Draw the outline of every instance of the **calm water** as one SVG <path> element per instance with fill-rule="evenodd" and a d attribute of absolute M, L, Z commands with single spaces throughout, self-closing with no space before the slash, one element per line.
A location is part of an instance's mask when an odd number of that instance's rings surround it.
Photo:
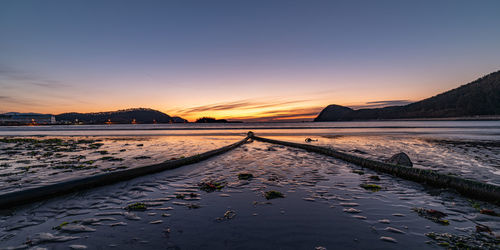
<path fill-rule="evenodd" d="M 455 241 L 460 237 L 474 246 L 495 249 L 500 231 L 500 218 L 479 213 L 479 209 L 486 208 L 500 212 L 498 206 L 465 198 L 449 190 L 433 188 L 372 171 L 328 157 L 289 148 L 254 141 L 225 154 L 200 163 L 112 185 L 76 193 L 4 211 L 0 215 L 0 247 L 64 249 L 86 246 L 90 249 L 127 248 L 170 249 L 314 249 L 321 246 L 330 249 L 438 249 L 445 245 L 443 240 L 434 241 L 425 234 L 433 232 L 439 234 L 445 233 Z M 398 152 L 406 152 L 417 168 L 425 168 L 500 185 L 500 121 L 436 122 L 402 122 L 283 123 L 237 124 L 208 124 L 0 127 L 0 138 L 34 138 L 38 140 L 62 139 L 55 144 L 49 141 L 33 145 L 28 142 L 0 143 L 0 193 L 53 183 L 70 178 L 144 165 L 195 154 L 237 142 L 250 130 L 261 136 L 304 143 L 304 138 L 318 139 L 311 144 L 324 146 L 369 158 L 383 160 Z M 439 224 L 418 215 L 413 208 L 436 209 L 447 214 L 448 225 Z M 223 182 L 226 186 L 219 191 L 208 193 L 198 189 L 198 184 L 207 181 Z M 147 203 L 147 211 L 128 211 L 123 208 L 135 202 Z M 266 200 L 263 193 L 270 190 L 281 191 L 286 198 Z M 361 184 L 375 184 L 381 187 L 380 191 L 374 192 L 360 188 Z M 490 227 L 492 233 L 476 233 L 477 223 Z M 250 180 L 238 180 L 238 173 L 251 173 L 255 177 Z M 390 237 L 398 242 L 387 241 L 380 237 Z M 378 175 L 380 180 L 373 180 L 372 175 Z M 70 223 L 60 228 L 56 227 L 66 222 Z"/>
<path fill-rule="evenodd" d="M 334 134 L 351 135 L 362 135 L 373 134 L 382 135 L 386 134 L 419 135 L 427 135 L 465 139 L 477 139 L 500 140 L 500 121 L 382 121 L 380 122 L 324 122 L 316 123 L 312 122 L 296 123 L 239 123 L 217 124 L 173 124 L 129 125 L 80 125 L 58 126 L 38 126 L 0 127 L 0 136 L 31 136 L 36 135 L 59 136 L 78 136 L 141 135 L 244 135 L 249 129 L 263 136 L 274 135 L 330 135 Z"/>

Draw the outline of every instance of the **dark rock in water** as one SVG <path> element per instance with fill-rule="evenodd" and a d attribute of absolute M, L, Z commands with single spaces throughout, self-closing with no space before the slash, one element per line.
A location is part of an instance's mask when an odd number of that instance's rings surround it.
<path fill-rule="evenodd" d="M 413 164 L 409 157 L 406 153 L 402 152 L 392 156 L 392 157 L 385 161 L 387 163 L 404 166 L 412 167 L 413 165 Z"/>
<path fill-rule="evenodd" d="M 305 142 L 309 142 L 318 141 L 317 139 L 306 138 L 305 141 Z"/>

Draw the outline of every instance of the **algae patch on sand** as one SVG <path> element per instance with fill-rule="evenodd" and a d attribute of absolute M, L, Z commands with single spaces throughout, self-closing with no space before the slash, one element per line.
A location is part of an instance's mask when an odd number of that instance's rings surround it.
<path fill-rule="evenodd" d="M 281 192 L 273 190 L 269 191 L 266 191 L 264 195 L 267 200 L 278 198 L 283 198 L 285 197 Z"/>

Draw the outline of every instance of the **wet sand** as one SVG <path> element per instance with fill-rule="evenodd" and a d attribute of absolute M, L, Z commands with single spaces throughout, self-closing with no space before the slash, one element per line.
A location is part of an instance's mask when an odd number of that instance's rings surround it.
<path fill-rule="evenodd" d="M 0 220 L 0 247 L 43 247 L 53 249 L 65 249 L 85 246 L 92 249 L 133 247 L 155 249 L 175 248 L 190 249 L 198 248 L 249 249 L 312 249 L 319 247 L 334 249 L 428 249 L 452 246 L 458 242 L 474 247 L 492 248 L 498 247 L 498 236 L 500 232 L 500 217 L 480 213 L 480 209 L 490 209 L 498 212 L 500 208 L 491 204 L 467 199 L 447 190 L 435 189 L 376 172 L 324 156 L 295 149 L 257 142 L 253 142 L 207 161 L 121 183 L 72 194 L 2 212 Z M 422 148 L 429 148 L 422 139 L 405 146 L 396 143 L 381 151 L 381 140 L 373 139 L 360 143 L 360 139 L 341 142 L 336 137 L 326 140 L 320 139 L 317 144 L 339 147 L 376 157 L 383 157 L 402 148 L 420 150 L 415 144 L 422 143 Z M 225 187 L 213 192 L 200 191 L 199 183 L 219 183 Z M 421 158 L 431 162 L 440 152 L 424 157 L 414 158 L 418 153 L 408 150 L 409 154 L 416 163 L 424 167 Z M 208 140 L 201 145 L 196 142 L 204 152 L 212 146 L 230 143 Z M 264 197 L 267 191 L 280 191 L 285 197 L 268 200 Z M 434 211 L 446 214 L 438 219 L 417 211 Z M 477 224 L 487 226 L 492 232 L 477 232 Z M 141 211 L 126 210 L 130 204 L 140 204 Z M 242 173 L 251 173 L 253 178 L 241 180 L 237 177 Z M 196 152 L 190 147 L 185 147 L 186 152 Z M 304 140 L 298 136 L 287 140 Z M 153 151 L 156 146 L 144 144 Z M 489 181 L 495 182 L 497 177 L 490 177 Z M 464 161 L 455 154 L 457 162 Z M 366 185 L 379 188 L 365 189 Z M 473 162 L 469 156 L 465 162 Z M 496 158 L 489 157 L 495 164 Z"/>
<path fill-rule="evenodd" d="M 106 172 L 158 163 L 171 159 L 190 156 L 220 147 L 235 142 L 241 138 L 236 136 L 202 137 L 177 137 L 173 138 L 166 136 L 109 137 L 105 136 L 79 137 L 74 136 L 70 137 L 45 137 L 6 137 L 0 138 L 0 194 L 31 187 L 41 186 L 66 180 L 70 178 L 86 176 Z"/>

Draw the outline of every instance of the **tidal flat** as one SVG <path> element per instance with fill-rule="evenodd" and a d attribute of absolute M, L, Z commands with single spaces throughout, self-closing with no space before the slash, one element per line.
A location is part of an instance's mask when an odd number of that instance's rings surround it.
<path fill-rule="evenodd" d="M 500 206 L 461 196 L 452 190 L 434 188 L 380 173 L 332 158 L 298 149 L 253 141 L 224 154 L 202 162 L 118 183 L 78 192 L 0 211 L 0 249 L 46 248 L 51 249 L 120 249 L 134 247 L 148 249 L 277 249 L 428 249 L 467 248 L 498 249 L 500 230 Z M 67 179 L 140 166 L 193 155 L 233 143 L 243 138 L 243 133 L 230 135 L 164 136 L 6 136 L 0 141 L 2 164 L 10 164 L 3 172 L 24 171 L 17 174 L 0 176 L 3 192 L 52 183 Z M 476 144 L 452 138 L 439 138 L 426 135 L 415 136 L 401 135 L 310 134 L 282 135 L 274 133 L 266 137 L 330 147 L 369 158 L 383 160 L 400 151 L 407 152 L 416 167 L 432 169 L 494 184 L 498 183 L 498 147 L 487 140 L 475 140 Z M 70 160 L 78 162 L 95 161 L 90 169 L 52 168 Z M 24 165 L 47 164 L 44 168 L 32 168 L 38 171 L 18 169 Z M 51 151 L 65 155 L 60 158 L 41 155 Z M 7 151 L 19 151 L 23 154 L 8 156 Z M 101 159 L 107 156 L 124 160 L 109 161 Z M 16 181 L 7 181 L 16 176 L 20 178 Z M 306 143 L 308 136 L 315 140 Z"/>

